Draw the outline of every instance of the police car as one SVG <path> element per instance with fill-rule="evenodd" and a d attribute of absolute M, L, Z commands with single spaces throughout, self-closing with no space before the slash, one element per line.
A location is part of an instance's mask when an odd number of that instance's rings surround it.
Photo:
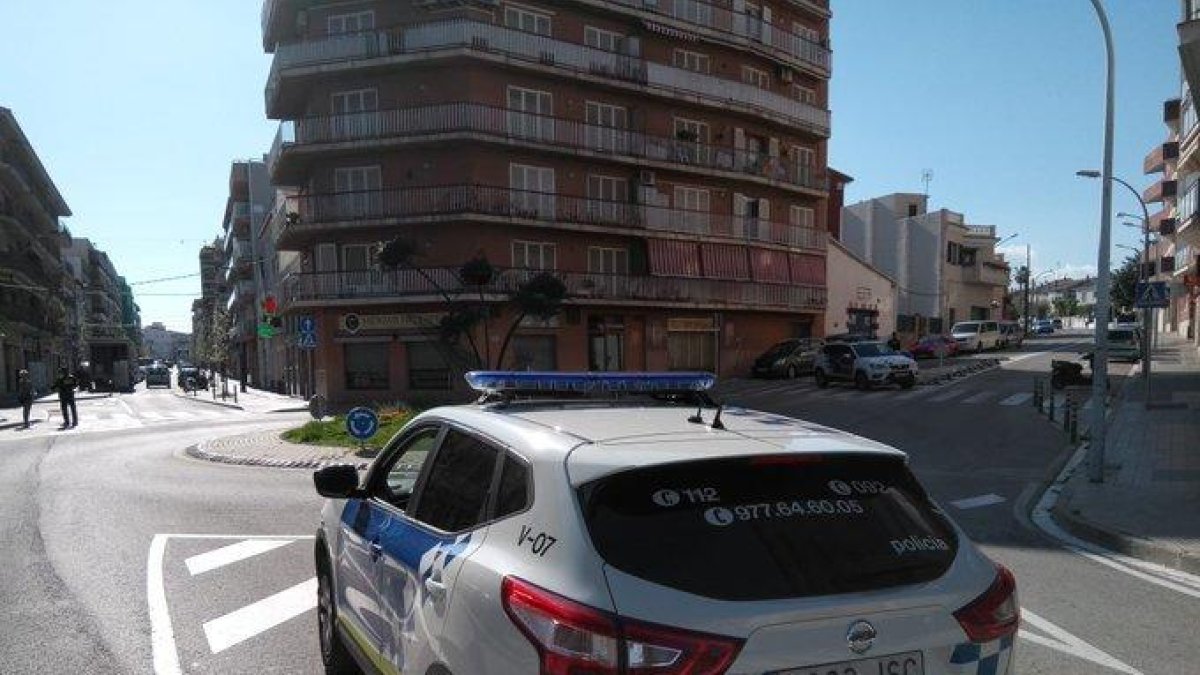
<path fill-rule="evenodd" d="M 327 673 L 413 673 L 422 675 L 597 674 L 680 675 L 939 675 L 945 673 L 1010 673 L 1019 615 L 1014 576 L 982 554 L 922 489 L 897 449 L 799 419 L 714 405 L 707 392 L 715 378 L 704 373 L 604 374 L 473 372 L 466 377 L 482 397 L 473 405 L 437 408 L 421 414 L 395 436 L 361 479 L 350 466 L 330 466 L 313 474 L 318 491 L 328 498 L 315 541 L 320 646 Z"/>

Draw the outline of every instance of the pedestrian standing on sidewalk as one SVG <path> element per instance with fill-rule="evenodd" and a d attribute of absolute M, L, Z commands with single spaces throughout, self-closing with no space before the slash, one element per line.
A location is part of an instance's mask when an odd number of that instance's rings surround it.
<path fill-rule="evenodd" d="M 34 397 L 34 392 L 28 371 L 23 369 L 18 372 L 17 393 L 18 401 L 22 408 L 24 427 L 27 430 L 30 426 L 30 415 Z"/>
<path fill-rule="evenodd" d="M 71 375 L 66 367 L 61 367 L 58 378 L 52 387 L 59 395 L 60 408 L 63 416 L 63 429 L 74 427 L 78 424 L 78 417 L 75 399 L 75 391 L 78 385 L 75 377 Z"/>

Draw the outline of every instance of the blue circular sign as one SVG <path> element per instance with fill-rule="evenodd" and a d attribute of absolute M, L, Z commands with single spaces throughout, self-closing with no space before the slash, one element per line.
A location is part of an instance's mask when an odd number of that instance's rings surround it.
<path fill-rule="evenodd" d="M 379 424 L 378 417 L 374 411 L 369 408 L 363 407 L 356 407 L 349 411 L 346 416 L 346 427 L 349 434 L 359 440 L 365 440 L 371 437 L 377 432 Z"/>

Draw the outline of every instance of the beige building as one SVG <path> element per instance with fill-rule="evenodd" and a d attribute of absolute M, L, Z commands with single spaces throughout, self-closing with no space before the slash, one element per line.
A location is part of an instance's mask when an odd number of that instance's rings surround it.
<path fill-rule="evenodd" d="M 896 314 L 898 285 L 893 279 L 864 261 L 836 240 L 831 238 L 827 252 L 828 307 L 825 316 L 825 336 L 843 333 L 871 334 L 886 339 L 896 328 Z"/>

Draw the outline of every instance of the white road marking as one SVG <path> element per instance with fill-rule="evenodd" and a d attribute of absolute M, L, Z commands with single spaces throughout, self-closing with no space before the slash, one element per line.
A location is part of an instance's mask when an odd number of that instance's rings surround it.
<path fill-rule="evenodd" d="M 975 404 L 982 403 L 991 398 L 994 394 L 994 392 L 989 391 L 985 391 L 969 397 L 960 402 L 970 404 Z"/>
<path fill-rule="evenodd" d="M 244 641 L 316 607 L 317 603 L 317 578 L 313 578 L 211 621 L 206 622 L 203 626 L 212 654 L 216 654 Z"/>
<path fill-rule="evenodd" d="M 155 675 L 182 675 L 175 638 L 166 597 L 164 578 L 164 564 L 166 545 L 171 538 L 211 540 L 250 539 L 280 539 L 278 535 L 230 535 L 208 534 L 156 534 L 152 540 L 147 560 L 147 597 L 151 626 L 152 655 Z M 313 535 L 286 536 L 291 540 L 314 539 Z"/>
<path fill-rule="evenodd" d="M 178 420 L 189 420 L 196 419 L 195 413 L 184 411 L 171 411 L 164 414 L 167 419 Z"/>
<path fill-rule="evenodd" d="M 164 416 L 162 413 L 151 411 L 143 411 L 138 415 L 142 418 L 148 420 L 160 420 L 164 418 Z"/>
<path fill-rule="evenodd" d="M 1031 392 L 1018 392 L 1020 393 L 1013 394 L 1000 401 L 999 404 L 1003 406 L 1015 406 L 1023 404 L 1032 399 L 1033 395 Z"/>
<path fill-rule="evenodd" d="M 1114 670 L 1131 675 L 1143 675 L 1140 671 L 1117 659 L 1023 607 L 1021 611 L 1023 623 L 1051 636 L 1049 637 L 1033 633 L 1023 627 L 1019 632 L 1019 636 L 1023 639 Z"/>
<path fill-rule="evenodd" d="M 958 509 L 963 510 L 986 506 L 1004 502 L 1005 498 L 993 493 L 953 501 L 949 502 Z"/>
<path fill-rule="evenodd" d="M 151 636 L 154 671 L 157 675 L 182 675 L 163 582 L 163 567 L 166 544 L 171 535 L 157 534 L 153 539 L 150 547 L 147 564 L 147 589 L 148 607 L 151 624 Z"/>
<path fill-rule="evenodd" d="M 289 544 L 294 540 L 249 539 L 188 558 L 185 563 L 189 571 L 193 576 L 268 552 Z"/>
<path fill-rule="evenodd" d="M 956 390 L 952 390 L 940 394 L 929 399 L 932 402 L 945 402 L 957 397 L 961 396 L 964 392 Z"/>

